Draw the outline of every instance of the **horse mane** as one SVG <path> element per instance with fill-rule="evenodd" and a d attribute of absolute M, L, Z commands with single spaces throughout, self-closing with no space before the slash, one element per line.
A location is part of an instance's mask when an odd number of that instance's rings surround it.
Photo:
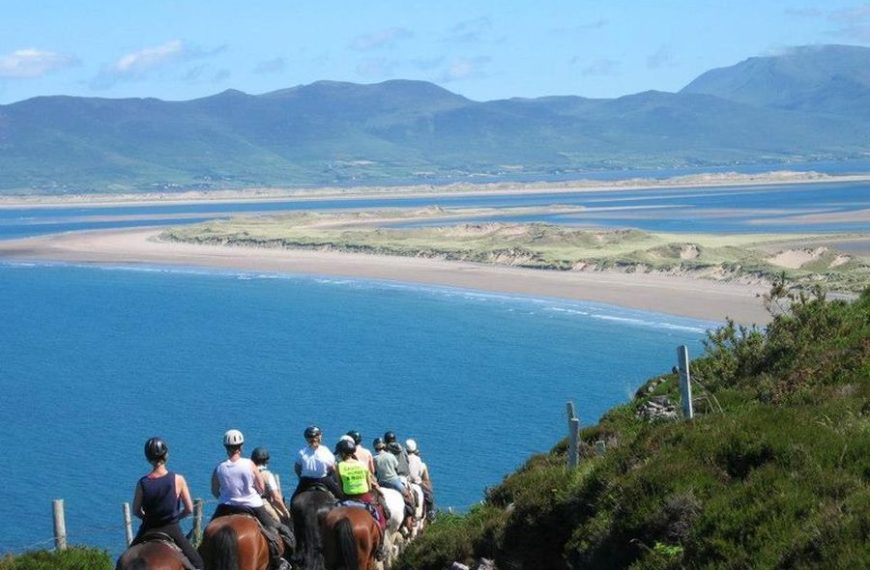
<path fill-rule="evenodd" d="M 325 507 L 332 506 L 335 502 L 334 497 L 326 491 L 318 489 L 311 489 L 298 494 L 291 500 L 291 508 L 294 513 L 294 520 L 303 520 L 303 556 L 306 570 L 320 570 L 323 566 L 323 559 L 321 550 L 320 517 Z"/>
<path fill-rule="evenodd" d="M 238 564 L 238 558 L 237 535 L 235 529 L 229 525 L 224 525 L 212 536 L 211 547 L 210 565 L 208 565 L 211 570 L 240 570 Z"/>

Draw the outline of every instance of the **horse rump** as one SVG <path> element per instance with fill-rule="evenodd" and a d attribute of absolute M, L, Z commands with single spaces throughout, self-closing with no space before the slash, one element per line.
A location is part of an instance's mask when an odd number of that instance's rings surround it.
<path fill-rule="evenodd" d="M 205 567 L 211 570 L 240 570 L 238 562 L 238 538 L 235 529 L 229 525 L 224 525 L 213 534 L 207 537 L 200 546 L 199 550 L 204 562 Z"/>

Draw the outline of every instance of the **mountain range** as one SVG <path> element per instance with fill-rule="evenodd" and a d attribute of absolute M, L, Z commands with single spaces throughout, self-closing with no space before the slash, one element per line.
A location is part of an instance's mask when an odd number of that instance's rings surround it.
<path fill-rule="evenodd" d="M 394 80 L 370 85 L 323 81 L 255 96 L 234 90 L 195 100 L 174 102 L 152 99 L 117 99 L 47 96 L 0 106 L 0 194 L 155 191 L 261 186 L 359 185 L 477 179 L 481 176 L 508 179 L 519 174 L 530 177 L 605 169 L 672 168 L 870 157 L 870 48 L 830 45 L 793 48 L 780 55 L 751 58 L 733 66 L 705 72 L 677 93 L 649 91 L 613 99 L 593 99 L 569 96 L 475 102 L 425 81 Z"/>

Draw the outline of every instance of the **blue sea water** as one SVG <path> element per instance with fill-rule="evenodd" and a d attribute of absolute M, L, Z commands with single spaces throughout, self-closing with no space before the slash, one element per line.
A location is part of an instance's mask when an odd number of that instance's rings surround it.
<path fill-rule="evenodd" d="M 418 440 L 431 469 L 440 505 L 466 509 L 533 453 L 546 451 L 565 434 L 564 401 L 574 399 L 585 425 L 594 422 L 608 408 L 627 400 L 641 382 L 672 367 L 677 344 L 687 344 L 696 355 L 710 323 L 595 304 L 488 294 L 454 289 L 316 277 L 139 267 L 88 267 L 0 263 L 0 418 L 8 459 L 0 471 L 7 492 L 0 504 L 0 553 L 51 544 L 51 499 L 65 499 L 70 541 L 103 546 L 117 554 L 123 546 L 121 503 L 132 499 L 133 483 L 147 468 L 140 448 L 147 437 L 158 434 L 169 440 L 172 467 L 186 475 L 196 496 L 207 498 L 211 469 L 221 458 L 220 434 L 232 426 L 245 432 L 251 445 L 268 446 L 287 493 L 293 489 L 292 456 L 303 443 L 300 432 L 309 422 L 321 424 L 331 445 L 347 429 L 360 429 L 368 441 L 388 428 Z M 294 201 L 194 205 L 0 209 L 0 239 L 74 230 L 176 224 L 245 212 L 439 205 L 445 208 L 562 205 L 587 207 L 589 212 L 523 220 L 675 231 L 868 231 L 865 223 L 793 224 L 787 217 L 804 213 L 846 213 L 870 207 L 870 186 L 866 183 L 822 183 L 809 185 L 464 197 Z"/>
<path fill-rule="evenodd" d="M 168 439 L 171 467 L 186 475 L 195 496 L 208 498 L 209 473 L 222 456 L 221 434 L 230 427 L 243 430 L 251 447 L 268 446 L 287 493 L 293 489 L 292 456 L 303 443 L 301 432 L 310 422 L 321 425 L 331 446 L 347 429 L 360 429 L 368 442 L 388 428 L 417 439 L 432 472 L 440 505 L 466 509 L 531 454 L 547 450 L 566 433 L 565 401 L 574 400 L 585 425 L 594 422 L 608 408 L 627 399 L 646 378 L 668 371 L 674 363 L 676 345 L 685 344 L 697 355 L 704 332 L 712 323 L 622 309 L 604 305 L 497 295 L 454 289 L 302 276 L 149 268 L 0 264 L 0 403 L 5 455 L 2 477 L 7 492 L 0 504 L 0 552 L 51 545 L 51 499 L 64 498 L 70 541 L 103 546 L 117 554 L 123 546 L 121 503 L 131 500 L 135 480 L 147 470 L 141 451 L 144 440 L 156 433 Z"/>

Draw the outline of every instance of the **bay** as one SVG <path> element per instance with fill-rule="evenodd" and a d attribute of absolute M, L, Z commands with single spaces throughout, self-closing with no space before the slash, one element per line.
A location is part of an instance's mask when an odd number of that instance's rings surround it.
<path fill-rule="evenodd" d="M 535 453 L 547 451 L 565 434 L 564 401 L 574 400 L 585 425 L 593 422 L 610 407 L 626 400 L 649 376 L 670 371 L 678 344 L 688 344 L 695 355 L 709 323 L 594 304 L 496 295 L 454 289 L 302 276 L 149 268 L 0 264 L 0 392 L 7 461 L 1 471 L 4 482 L 12 491 L 0 505 L 0 552 L 18 551 L 36 545 L 51 546 L 51 499 L 65 499 L 70 542 L 102 546 L 117 554 L 123 547 L 121 503 L 132 499 L 133 484 L 147 469 L 141 446 L 153 434 L 166 438 L 170 448 L 170 467 L 186 475 L 195 496 L 208 498 L 209 473 L 222 456 L 221 435 L 229 427 L 243 430 L 249 446 L 268 446 L 287 493 L 293 489 L 292 460 L 307 424 L 320 424 L 330 447 L 347 429 L 361 430 L 367 442 L 389 429 L 417 439 L 434 478 L 439 506 L 464 510 L 483 498 L 484 491 Z"/>

